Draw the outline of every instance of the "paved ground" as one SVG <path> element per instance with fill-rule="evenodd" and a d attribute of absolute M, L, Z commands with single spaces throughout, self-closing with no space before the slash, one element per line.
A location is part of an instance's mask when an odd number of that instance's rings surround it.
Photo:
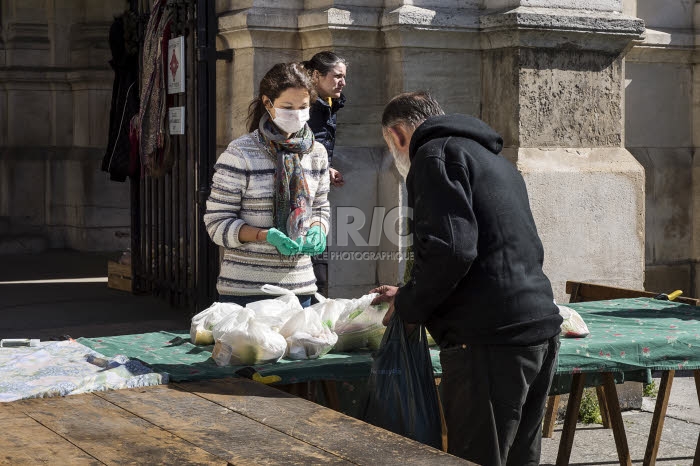
<path fill-rule="evenodd" d="M 50 251 L 36 255 L 0 255 L 0 338 L 22 337 L 48 339 L 66 334 L 75 338 L 82 336 L 90 337 L 189 328 L 190 311 L 173 309 L 162 300 L 147 296 L 134 296 L 128 293 L 109 289 L 105 282 L 84 281 L 79 282 L 7 284 L 3 282 L 69 279 L 106 278 L 107 259 L 117 259 L 118 254 L 90 254 L 67 251 Z M 692 378 L 675 378 L 662 440 L 658 464 L 669 465 L 691 465 L 695 447 L 700 429 L 700 411 Z M 577 430 L 571 460 L 571 465 L 614 465 L 618 463 L 612 432 L 601 427 L 580 425 Z M 642 410 L 623 413 L 629 444 L 635 464 L 642 463 L 654 405 L 652 399 L 646 399 Z M 544 439 L 541 463 L 548 466 L 555 463 L 561 429 L 559 425 L 553 439 Z"/>
<path fill-rule="evenodd" d="M 124 334 L 189 328 L 190 311 L 173 309 L 162 300 L 149 296 L 135 296 L 127 292 L 109 289 L 106 282 L 107 260 L 118 258 L 119 254 L 78 253 L 70 251 L 53 250 L 45 253 L 31 255 L 0 255 L 0 338 L 32 338 L 49 339 L 67 334 L 75 338 Z M 102 278 L 102 282 L 87 281 L 79 282 L 64 282 L 60 280 L 95 279 Z M 59 280 L 57 283 L 37 283 L 38 280 Z M 34 283 L 10 283 L 19 281 L 34 281 Z"/>

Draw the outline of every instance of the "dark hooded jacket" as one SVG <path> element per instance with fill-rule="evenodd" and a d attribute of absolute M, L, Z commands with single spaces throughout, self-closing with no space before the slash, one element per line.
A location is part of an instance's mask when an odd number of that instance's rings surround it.
<path fill-rule="evenodd" d="M 337 112 L 345 106 L 346 98 L 342 93 L 338 99 L 332 99 L 332 105 L 329 105 L 327 101 L 319 97 L 311 107 L 310 112 L 310 117 L 308 124 L 312 131 L 314 132 L 315 140 L 321 143 L 326 149 L 328 155 L 329 167 L 331 166 L 335 142 L 337 122 Z"/>
<path fill-rule="evenodd" d="M 477 118 L 456 114 L 428 118 L 414 133 L 410 145 L 411 167 L 407 177 L 408 206 L 413 209 L 412 232 L 415 261 L 410 282 L 399 290 L 395 302 L 396 310 L 405 321 L 424 324 L 441 347 L 462 344 L 528 345 L 543 341 L 559 333 L 562 320 L 553 301 L 551 285 L 542 268 L 544 253 L 531 212 L 525 182 L 515 166 L 499 154 L 502 148 L 502 139 L 493 129 Z"/>

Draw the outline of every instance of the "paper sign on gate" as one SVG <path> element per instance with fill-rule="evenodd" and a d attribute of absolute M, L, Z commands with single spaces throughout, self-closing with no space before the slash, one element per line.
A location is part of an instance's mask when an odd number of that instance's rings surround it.
<path fill-rule="evenodd" d="M 185 46 L 184 41 L 184 36 L 180 36 L 169 40 L 168 47 L 168 70 L 167 74 L 168 78 L 167 82 L 168 94 L 173 94 L 185 92 L 185 65 L 184 50 Z"/>
<path fill-rule="evenodd" d="M 182 107 L 172 107 L 168 109 L 169 123 L 169 129 L 170 135 L 185 135 L 185 106 Z"/>

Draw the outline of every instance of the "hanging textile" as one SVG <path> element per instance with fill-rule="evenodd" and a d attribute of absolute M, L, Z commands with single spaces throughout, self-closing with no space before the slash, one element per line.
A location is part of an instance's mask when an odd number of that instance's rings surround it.
<path fill-rule="evenodd" d="M 166 7 L 167 0 L 155 0 L 152 7 L 144 38 L 142 61 L 142 72 L 140 110 L 134 125 L 137 130 L 140 156 L 143 174 L 153 176 L 162 176 L 172 167 L 173 159 L 169 149 L 168 112 L 167 105 L 167 53 L 172 21 L 172 10 Z"/>

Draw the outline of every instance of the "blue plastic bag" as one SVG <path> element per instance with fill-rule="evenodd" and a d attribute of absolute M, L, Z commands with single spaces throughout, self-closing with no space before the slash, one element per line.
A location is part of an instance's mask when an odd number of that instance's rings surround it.
<path fill-rule="evenodd" d="M 386 330 L 379 349 L 373 356 L 373 363 L 368 384 L 369 393 L 365 417 L 366 422 L 439 449 L 442 442 L 442 436 L 439 404 L 425 328 L 419 325 L 410 335 L 406 335 L 405 326 L 398 314 L 394 313 Z"/>

